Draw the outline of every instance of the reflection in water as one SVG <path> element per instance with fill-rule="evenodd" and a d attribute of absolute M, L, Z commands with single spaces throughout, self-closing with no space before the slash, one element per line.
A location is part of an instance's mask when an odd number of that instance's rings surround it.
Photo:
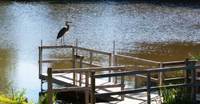
<path fill-rule="evenodd" d="M 191 42 L 159 42 L 155 43 L 137 43 L 135 44 L 136 48 L 136 50 L 132 52 L 129 53 L 131 53 L 135 56 L 142 57 L 140 58 L 145 58 L 158 61 L 171 61 L 184 60 L 186 58 L 191 58 L 193 56 L 199 55 L 200 53 L 200 44 Z"/>
<path fill-rule="evenodd" d="M 40 40 L 44 40 L 45 43 L 54 44 L 56 43 L 56 36 L 58 31 L 62 27 L 65 20 L 72 21 L 73 24 L 69 34 L 66 38 L 66 43 L 72 44 L 72 43 L 77 37 L 79 40 L 79 45 L 85 47 L 107 51 L 112 51 L 112 41 L 117 40 L 117 49 L 128 49 L 127 54 L 132 54 L 137 56 L 159 61 L 160 60 L 164 61 L 173 60 L 180 60 L 186 58 L 189 54 L 193 55 L 198 54 L 199 49 L 199 45 L 189 41 L 199 41 L 200 39 L 199 31 L 200 15 L 200 9 L 180 7 L 170 7 L 162 5 L 157 5 L 142 3 L 129 3 L 107 2 L 92 2 L 70 3 L 62 4 L 64 3 L 31 2 L 26 3 L 20 2 L 7 2 L 5 3 L 0 3 L 0 43 L 1 51 L 0 55 L 3 60 L 1 63 L 1 70 L 0 83 L 5 83 L 13 79 L 14 83 L 14 87 L 27 89 L 28 96 L 36 100 L 39 89 L 38 70 L 38 47 L 40 44 Z M 10 78 L 6 73 L 10 74 L 10 69 L 14 70 Z M 10 68 L 10 64 L 13 64 L 14 68 Z M 56 66 L 54 67 L 60 67 L 60 65 Z M 14 49 L 10 47 L 11 45 Z"/>
<path fill-rule="evenodd" d="M 8 77 L 10 77 L 10 73 L 13 71 L 14 67 L 14 63 L 12 62 L 14 59 L 14 57 L 12 51 L 14 50 L 2 48 L 0 50 L 0 77 L 1 75 L 0 80 L 0 84 L 1 82 L 0 87 L 0 93 L 1 91 L 3 92 L 7 92 L 11 86 L 9 86 L 13 83 L 11 83 L 12 81 L 13 80 Z"/>

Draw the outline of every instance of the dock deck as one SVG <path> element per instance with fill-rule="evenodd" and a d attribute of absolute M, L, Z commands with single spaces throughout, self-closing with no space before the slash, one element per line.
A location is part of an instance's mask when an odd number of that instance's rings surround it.
<path fill-rule="evenodd" d="M 98 102 L 95 104 L 131 104 L 146 104 L 147 102 L 147 93 L 145 92 L 138 92 L 140 93 L 128 94 L 124 96 L 124 100 L 121 100 L 121 96 L 117 95 L 110 96 L 110 98 L 111 100 L 111 97 L 113 101 L 105 102 L 108 100 Z M 109 93 L 114 92 L 121 91 L 120 84 L 117 85 L 112 82 L 109 82 L 108 79 L 96 79 L 95 85 L 98 86 L 106 86 L 109 88 L 96 88 L 96 93 Z M 53 74 L 52 76 L 55 81 L 56 79 L 55 84 L 57 80 L 61 81 L 64 84 L 69 86 L 73 86 L 73 74 L 71 73 L 63 73 L 59 74 Z M 161 104 L 160 99 L 161 99 L 157 91 L 151 93 L 151 97 L 152 101 L 151 104 Z M 81 86 L 80 85 L 80 80 L 76 80 L 76 84 L 75 86 L 77 87 L 84 87 L 86 82 L 85 81 L 86 76 L 84 75 L 82 75 L 82 82 Z M 43 77 L 47 77 L 47 74 L 43 74 Z M 60 87 L 59 89 L 68 88 L 66 87 Z M 77 79 L 79 79 L 79 75 L 76 75 Z M 89 78 L 89 83 L 91 80 L 91 78 Z M 105 99 L 109 99 L 109 98 L 103 98 Z M 112 85 L 116 85 L 117 86 L 112 86 Z M 127 88 L 123 89 L 126 90 L 126 89 Z M 109 86 L 111 87 L 108 87 Z"/>

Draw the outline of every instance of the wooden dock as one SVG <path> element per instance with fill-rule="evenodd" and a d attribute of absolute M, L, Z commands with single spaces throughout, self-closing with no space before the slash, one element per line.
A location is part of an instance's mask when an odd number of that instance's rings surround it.
<path fill-rule="evenodd" d="M 68 45 L 58 46 L 45 46 L 41 45 L 39 48 L 39 77 L 41 80 L 41 91 L 46 91 L 48 95 L 49 104 L 53 103 L 52 101 L 53 93 L 64 92 L 66 93 L 72 91 L 80 91 L 84 92 L 84 104 L 93 104 L 97 103 L 101 104 L 105 103 L 116 104 L 129 104 L 127 103 L 136 104 L 161 104 L 162 98 L 159 93 L 159 88 L 184 87 L 191 87 L 192 91 L 191 95 L 192 97 L 192 101 L 196 102 L 196 91 L 198 86 L 197 81 L 197 77 L 196 73 L 200 67 L 199 65 L 195 65 L 196 61 L 187 61 L 165 62 L 160 62 L 129 56 L 117 54 L 114 51 L 113 53 L 101 51 L 75 46 Z M 59 59 L 44 59 L 45 50 L 50 50 L 53 49 L 67 49 L 71 51 L 71 57 L 67 58 Z M 137 85 L 137 77 L 144 79 L 145 83 L 145 86 L 138 88 L 134 86 L 131 87 L 126 84 L 126 76 L 132 77 L 131 81 Z M 71 68 L 62 68 L 64 69 L 51 68 L 52 64 L 60 62 L 61 61 L 67 61 L 71 63 Z M 182 71 L 185 74 L 181 77 L 169 78 L 165 78 L 165 74 L 166 72 Z M 184 83 L 178 84 L 169 85 L 165 85 L 164 82 L 170 80 L 175 80 L 177 79 L 181 79 L 185 80 Z M 126 64 L 122 64 L 118 61 L 122 60 L 120 59 L 132 61 L 133 63 L 128 65 Z M 44 82 L 47 82 L 47 86 L 46 90 L 43 87 Z M 51 65 L 47 67 L 45 71 L 44 64 L 50 64 Z M 60 85 L 58 87 L 54 85 L 54 84 Z M 155 82 L 155 85 L 151 84 Z M 192 81 L 187 81 L 190 79 Z"/>

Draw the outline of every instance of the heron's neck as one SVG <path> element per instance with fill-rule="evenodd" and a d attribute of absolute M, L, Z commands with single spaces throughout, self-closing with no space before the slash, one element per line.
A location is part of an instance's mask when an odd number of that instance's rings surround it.
<path fill-rule="evenodd" d="M 64 27 L 69 28 L 69 25 L 65 25 Z"/>

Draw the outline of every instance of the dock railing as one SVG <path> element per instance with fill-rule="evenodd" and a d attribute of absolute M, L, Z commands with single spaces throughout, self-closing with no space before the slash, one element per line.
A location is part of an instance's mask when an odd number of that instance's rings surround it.
<path fill-rule="evenodd" d="M 120 70 L 122 71 L 128 68 L 130 68 L 133 66 L 109 66 L 107 67 L 99 67 L 81 68 L 63 69 L 59 69 L 53 70 L 52 68 L 48 68 L 47 80 L 48 90 L 47 88 L 48 98 L 50 103 L 48 104 L 52 104 L 52 99 L 53 93 L 59 92 L 74 91 L 84 91 L 85 93 L 85 104 L 89 104 L 87 103 L 90 102 L 94 101 L 92 100 L 95 96 L 94 93 L 91 93 L 93 87 L 90 86 L 94 86 L 91 84 L 94 84 L 95 80 L 93 79 L 92 78 L 94 74 L 93 73 L 101 72 L 101 71 Z M 84 81 L 82 80 L 80 81 L 79 79 L 79 84 L 76 84 L 72 87 L 68 87 L 60 89 L 54 89 L 52 85 L 54 83 L 53 80 L 53 75 L 58 73 L 78 73 L 84 75 L 85 75 Z M 96 86 L 95 84 L 95 88 L 102 89 L 107 88 L 120 87 L 122 91 L 123 90 L 124 90 L 125 85 L 124 84 L 124 80 L 122 77 L 120 84 L 108 85 L 100 85 Z M 76 81 L 73 76 L 73 83 L 77 82 Z M 80 83 L 84 84 L 84 86 L 83 87 Z M 91 98 L 89 98 L 88 98 L 90 94 Z M 123 97 L 122 95 L 122 99 L 123 101 Z M 88 100 L 90 99 L 90 101 Z"/>
<path fill-rule="evenodd" d="M 42 80 L 47 80 L 48 84 L 48 93 L 59 92 L 59 91 L 70 90 L 84 90 L 87 92 L 95 90 L 96 88 L 111 87 L 121 87 L 122 92 L 118 94 L 121 95 L 122 101 L 124 98 L 124 93 L 125 95 L 128 91 L 124 90 L 124 80 L 125 82 L 124 77 L 127 76 L 134 76 L 141 77 L 147 80 L 147 88 L 145 89 L 139 89 L 131 90 L 130 92 L 146 91 L 150 93 L 149 89 L 151 90 L 158 89 L 162 87 L 164 87 L 164 83 L 162 83 L 166 80 L 172 80 L 170 79 L 166 79 L 164 73 L 171 71 L 176 71 L 180 70 L 184 71 L 185 75 L 184 78 L 188 77 L 189 75 L 187 71 L 185 66 L 186 62 L 182 61 L 160 62 L 146 59 L 118 54 L 92 49 L 85 48 L 77 46 L 70 45 L 54 46 L 45 46 L 41 45 L 39 48 L 39 77 L 41 80 L 41 83 L 44 82 Z M 56 73 L 73 73 L 73 85 L 76 85 L 77 81 L 79 83 L 79 87 L 75 87 L 63 89 L 53 89 L 52 84 L 53 82 L 54 84 L 53 74 L 55 74 Z M 51 49 L 67 49 L 71 50 L 72 56 L 71 54 L 71 59 L 58 59 L 48 60 L 43 58 L 44 50 L 48 50 Z M 72 63 L 72 68 L 70 69 L 57 69 L 55 70 L 51 68 L 48 68 L 47 73 L 47 77 L 45 77 L 43 69 L 43 64 L 46 63 L 53 63 L 58 62 L 61 61 L 71 61 Z M 103 86 L 95 86 L 95 79 L 100 77 L 104 78 L 107 77 L 109 82 L 112 82 L 111 78 L 113 78 L 113 83 L 114 81 L 115 85 Z M 94 54 L 98 54 L 103 55 L 109 60 L 106 60 L 107 64 L 107 66 L 103 66 L 95 63 L 94 58 L 95 58 Z M 139 62 L 139 65 L 129 64 L 131 65 L 126 65 L 120 64 L 119 60 L 117 59 L 121 58 L 135 62 Z M 84 83 L 80 80 L 82 75 L 82 74 L 86 76 L 85 83 L 85 87 L 80 86 Z M 87 57 L 85 56 L 80 53 L 84 51 L 87 52 L 89 56 L 87 62 L 83 60 Z M 148 86 L 148 83 L 150 86 L 152 81 L 156 81 L 157 82 L 159 86 L 157 87 Z M 95 73 L 99 71 L 105 71 L 109 72 L 107 74 L 97 75 Z M 142 70 L 137 70 L 138 68 L 137 67 L 143 66 L 147 65 L 148 67 L 147 69 L 146 67 Z M 99 94 L 91 93 L 91 95 L 94 94 L 93 98 L 89 98 L 94 100 L 95 96 L 103 95 L 104 94 Z M 158 77 L 153 77 L 151 73 L 157 72 Z M 120 84 L 117 84 L 117 77 L 120 77 Z M 176 85 L 179 86 L 187 86 L 191 84 L 179 84 L 181 85 Z M 80 65 L 80 68 L 76 68 L 76 65 L 78 61 Z M 87 68 L 82 68 L 83 65 L 89 65 L 89 67 Z M 80 75 L 80 79 L 76 79 L 76 74 Z M 197 66 L 193 69 L 200 68 Z M 47 94 L 49 95 L 48 96 L 52 97 L 52 95 Z M 87 103 L 90 100 L 86 100 Z M 109 94 L 111 95 L 115 94 L 114 92 L 113 94 Z M 183 69 L 178 69 L 178 68 L 182 68 Z M 42 89 L 42 84 L 41 84 L 41 87 Z M 94 102 L 93 100 L 90 101 Z M 150 70 L 145 70 L 148 69 Z"/>
<path fill-rule="evenodd" d="M 182 87 L 191 87 L 192 91 L 191 94 L 191 98 L 192 104 L 196 104 L 196 88 L 200 86 L 200 85 L 196 83 L 196 69 L 198 69 L 200 68 L 199 64 L 198 66 L 195 66 L 194 61 L 190 62 L 188 62 L 187 61 L 186 66 L 182 66 L 170 67 L 160 68 L 150 69 L 139 71 L 120 72 L 119 72 L 108 74 L 100 74 L 96 75 L 95 72 L 92 72 L 91 79 L 92 87 L 91 85 L 91 90 L 94 95 L 91 97 L 94 97 L 90 99 L 94 100 L 92 102 L 92 104 L 95 104 L 96 101 L 95 100 L 96 97 L 93 96 L 96 96 L 113 95 L 122 95 L 134 93 L 141 92 L 147 92 L 147 103 L 150 104 L 151 104 L 151 91 L 156 90 L 160 90 L 161 88 L 165 88 Z M 147 83 L 146 88 L 142 88 L 130 90 L 122 90 L 117 92 L 101 93 L 95 93 L 95 79 L 100 78 L 110 77 L 123 76 L 132 76 L 137 74 L 146 74 L 147 76 Z M 177 71 L 179 70 L 183 70 L 186 72 L 185 81 L 184 83 L 180 84 L 163 85 L 161 86 L 151 86 L 151 74 L 154 73 L 166 72 L 173 71 Z M 191 82 L 189 82 L 189 73 L 191 73 Z"/>

